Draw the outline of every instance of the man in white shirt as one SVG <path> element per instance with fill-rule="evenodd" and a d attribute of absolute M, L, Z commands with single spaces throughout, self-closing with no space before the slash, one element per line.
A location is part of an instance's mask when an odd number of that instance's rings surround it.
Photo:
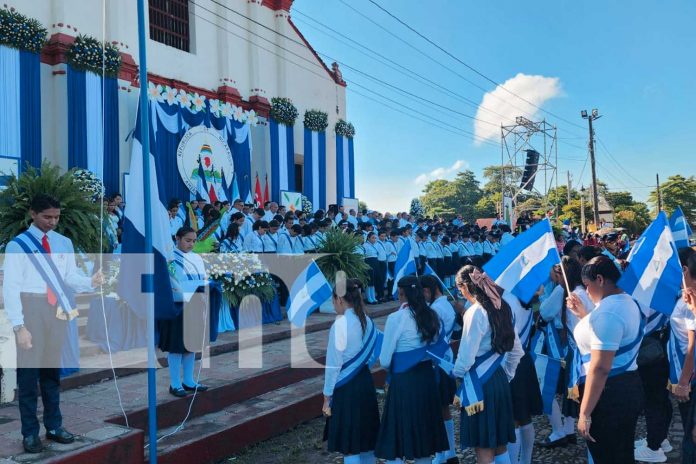
<path fill-rule="evenodd" d="M 266 202 L 264 209 L 265 213 L 263 219 L 264 220 L 268 222 L 272 221 L 274 219 L 278 212 L 278 204 L 275 202 Z"/>
<path fill-rule="evenodd" d="M 60 217 L 60 202 L 51 196 L 39 194 L 32 199 L 30 211 L 32 223 L 28 230 L 19 235 L 7 244 L 4 265 L 3 297 L 7 316 L 15 335 L 18 352 L 18 364 L 17 375 L 19 407 L 22 425 L 23 447 L 29 453 L 39 453 L 44 449 L 39 437 L 40 425 L 37 418 L 38 382 L 43 402 L 43 420 L 47 431 L 46 438 L 64 444 L 72 443 L 75 436 L 63 429 L 60 408 L 60 380 L 59 371 L 63 341 L 66 337 L 68 325 L 67 319 L 74 317 L 73 289 L 95 288 L 104 281 L 100 271 L 91 278 L 81 275 L 75 263 L 74 250 L 71 240 L 54 231 Z M 47 278 L 54 282 L 60 279 L 65 284 L 62 288 L 47 284 Z"/>
<path fill-rule="evenodd" d="M 343 218 L 353 225 L 353 227 L 357 229 L 359 221 L 356 215 L 356 211 L 354 209 L 350 209 L 349 214 L 348 216 Z"/>

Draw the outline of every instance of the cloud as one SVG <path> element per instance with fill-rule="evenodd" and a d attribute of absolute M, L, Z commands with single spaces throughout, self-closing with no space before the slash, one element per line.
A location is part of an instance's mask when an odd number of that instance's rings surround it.
<path fill-rule="evenodd" d="M 453 177 L 459 172 L 469 167 L 468 162 L 461 160 L 457 160 L 451 167 L 439 167 L 428 173 L 424 173 L 417 176 L 414 182 L 417 185 L 424 185 L 431 181 Z"/>
<path fill-rule="evenodd" d="M 477 120 L 474 127 L 477 138 L 475 142 L 478 146 L 482 143 L 482 139 L 499 140 L 500 136 L 500 124 L 508 125 L 514 123 L 516 116 L 524 116 L 530 119 L 534 119 L 540 111 L 538 108 L 511 94 L 512 93 L 521 97 L 539 107 L 549 100 L 563 94 L 559 78 L 536 75 L 527 75 L 519 72 L 518 74 L 484 95 L 476 115 Z M 494 123 L 496 125 L 484 123 L 478 120 Z"/>

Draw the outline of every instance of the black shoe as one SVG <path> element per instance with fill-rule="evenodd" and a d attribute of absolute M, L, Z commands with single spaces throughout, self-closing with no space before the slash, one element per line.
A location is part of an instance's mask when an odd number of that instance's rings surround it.
<path fill-rule="evenodd" d="M 574 433 L 566 435 L 565 439 L 566 439 L 568 444 L 573 444 L 573 445 L 577 444 L 577 437 L 576 433 Z"/>
<path fill-rule="evenodd" d="M 458 457 L 455 456 L 450 458 L 444 463 L 447 464 L 459 464 L 460 462 Z"/>
<path fill-rule="evenodd" d="M 43 445 L 38 435 L 32 435 L 34 436 L 25 437 L 23 440 L 23 445 L 25 452 L 33 454 L 41 453 L 43 450 Z"/>
<path fill-rule="evenodd" d="M 563 447 L 567 445 L 568 443 L 567 437 L 564 437 L 557 440 L 551 441 L 547 437 L 546 439 L 542 441 L 537 443 L 539 447 L 547 449 L 551 449 L 559 447 Z"/>
<path fill-rule="evenodd" d="M 196 389 L 196 387 L 190 387 L 185 384 L 183 384 L 183 389 L 188 392 L 192 392 L 197 390 L 199 392 L 204 392 L 208 390 L 209 388 L 208 386 L 201 384 L 199 384 Z"/>
<path fill-rule="evenodd" d="M 171 386 L 169 388 L 169 393 L 174 396 L 180 398 L 185 397 L 189 394 L 182 388 L 175 388 Z"/>
<path fill-rule="evenodd" d="M 55 441 L 55 442 L 63 444 L 69 444 L 75 442 L 75 436 L 67 431 L 63 427 L 47 432 L 46 437 L 49 440 Z"/>

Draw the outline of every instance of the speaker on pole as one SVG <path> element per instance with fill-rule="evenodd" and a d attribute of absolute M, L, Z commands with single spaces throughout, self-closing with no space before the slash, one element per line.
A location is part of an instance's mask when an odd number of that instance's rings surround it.
<path fill-rule="evenodd" d="M 535 177 L 538 167 L 539 159 L 540 155 L 538 151 L 530 149 L 531 150 L 524 150 L 526 153 L 526 161 L 522 177 L 520 184 L 520 188 L 524 190 L 531 191 L 534 185 Z"/>

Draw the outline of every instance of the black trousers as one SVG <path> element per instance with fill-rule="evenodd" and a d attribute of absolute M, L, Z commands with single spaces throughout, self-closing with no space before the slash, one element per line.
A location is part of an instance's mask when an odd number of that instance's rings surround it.
<path fill-rule="evenodd" d="M 23 294 L 22 299 L 25 326 L 32 336 L 32 348 L 28 350 L 17 347 L 18 359 L 17 379 L 18 387 L 18 398 L 21 421 L 21 432 L 24 437 L 38 435 L 40 428 L 37 413 L 39 390 L 42 398 L 44 424 L 47 431 L 56 429 L 62 426 L 62 416 L 60 410 L 60 377 L 59 372 L 62 348 L 67 331 L 67 322 L 56 318 L 56 307 L 48 304 L 45 296 L 34 297 Z"/>
<path fill-rule="evenodd" d="M 591 416 L 592 422 L 590 429 L 590 435 L 595 439 L 595 443 L 588 441 L 587 445 L 592 456 L 595 464 L 625 464 L 634 463 L 634 435 L 639 414 L 643 408 L 644 396 L 642 384 L 637 371 L 633 371 L 608 378 L 599 400 Z"/>
<path fill-rule="evenodd" d="M 645 396 L 645 407 L 644 411 L 646 423 L 648 447 L 653 450 L 657 450 L 660 446 L 662 442 L 667 436 L 673 413 L 672 406 L 666 386 L 669 378 L 669 365 L 667 359 L 663 359 L 665 360 L 648 365 L 639 367 L 638 371 L 642 382 Z M 683 416 L 681 420 L 686 420 Z"/>

